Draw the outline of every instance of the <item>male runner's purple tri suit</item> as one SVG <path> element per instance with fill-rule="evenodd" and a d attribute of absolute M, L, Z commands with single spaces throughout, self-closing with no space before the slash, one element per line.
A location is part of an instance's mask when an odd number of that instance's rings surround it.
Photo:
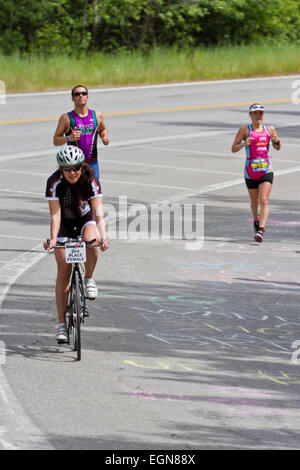
<path fill-rule="evenodd" d="M 89 109 L 87 116 L 81 117 L 75 113 L 74 109 L 73 111 L 67 113 L 69 117 L 70 121 L 70 131 L 65 135 L 69 136 L 71 134 L 75 127 L 81 132 L 80 139 L 76 142 L 68 142 L 72 145 L 77 145 L 83 152 L 85 156 L 85 161 L 93 168 L 98 179 L 99 179 L 99 172 L 97 154 L 98 123 L 95 111 Z"/>
<path fill-rule="evenodd" d="M 83 233 L 84 228 L 88 225 L 96 225 L 91 206 L 91 199 L 99 197 L 102 197 L 100 182 L 96 178 L 92 180 L 88 189 L 88 200 L 83 200 L 78 196 L 77 184 L 70 184 L 63 176 L 59 168 L 58 170 L 51 175 L 47 181 L 46 192 L 46 200 L 59 200 L 61 211 L 61 223 L 58 235 L 58 242 L 63 243 L 67 241 L 67 238 L 74 238 Z"/>

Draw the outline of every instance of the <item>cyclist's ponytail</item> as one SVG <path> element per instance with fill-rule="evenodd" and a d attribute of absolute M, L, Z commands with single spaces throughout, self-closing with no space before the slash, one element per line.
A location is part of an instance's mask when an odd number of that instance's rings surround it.
<path fill-rule="evenodd" d="M 84 200 L 88 200 L 90 193 L 90 189 L 93 179 L 97 179 L 96 175 L 93 169 L 89 164 L 83 163 L 82 166 L 82 172 L 80 177 L 76 185 L 78 192 L 79 197 Z"/>

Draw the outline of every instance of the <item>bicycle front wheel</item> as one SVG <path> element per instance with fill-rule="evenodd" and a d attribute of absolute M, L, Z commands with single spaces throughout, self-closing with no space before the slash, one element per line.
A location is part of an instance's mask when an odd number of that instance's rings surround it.
<path fill-rule="evenodd" d="M 81 323 L 80 313 L 81 311 L 81 303 L 80 284 L 79 275 L 78 271 L 74 271 L 74 295 L 73 299 L 74 303 L 73 318 L 73 331 L 74 349 L 77 353 L 77 361 L 81 360 L 81 329 L 80 331 Z"/>

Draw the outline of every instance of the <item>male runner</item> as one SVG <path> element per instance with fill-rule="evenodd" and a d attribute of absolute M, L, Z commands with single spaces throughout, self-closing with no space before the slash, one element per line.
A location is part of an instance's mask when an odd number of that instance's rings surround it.
<path fill-rule="evenodd" d="M 74 103 L 74 110 L 64 114 L 60 117 L 53 139 L 54 145 L 59 146 L 66 144 L 78 146 L 83 152 L 85 156 L 85 162 L 91 165 L 99 179 L 99 171 L 97 153 L 97 138 L 99 134 L 104 146 L 109 144 L 108 134 L 104 122 L 103 115 L 99 112 L 88 109 L 88 89 L 82 85 L 76 85 L 71 92 L 72 100 Z"/>

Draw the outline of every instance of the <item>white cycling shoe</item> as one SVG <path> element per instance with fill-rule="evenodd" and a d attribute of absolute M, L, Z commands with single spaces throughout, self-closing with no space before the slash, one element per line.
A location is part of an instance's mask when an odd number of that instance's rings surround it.
<path fill-rule="evenodd" d="M 56 339 L 58 344 L 62 344 L 67 343 L 68 340 L 67 339 L 66 327 L 65 323 L 62 323 L 58 325 L 56 335 Z"/>
<path fill-rule="evenodd" d="M 84 280 L 85 286 L 86 296 L 88 299 L 93 300 L 97 297 L 98 293 L 98 290 L 95 282 L 91 277 L 90 279 L 86 279 Z"/>

